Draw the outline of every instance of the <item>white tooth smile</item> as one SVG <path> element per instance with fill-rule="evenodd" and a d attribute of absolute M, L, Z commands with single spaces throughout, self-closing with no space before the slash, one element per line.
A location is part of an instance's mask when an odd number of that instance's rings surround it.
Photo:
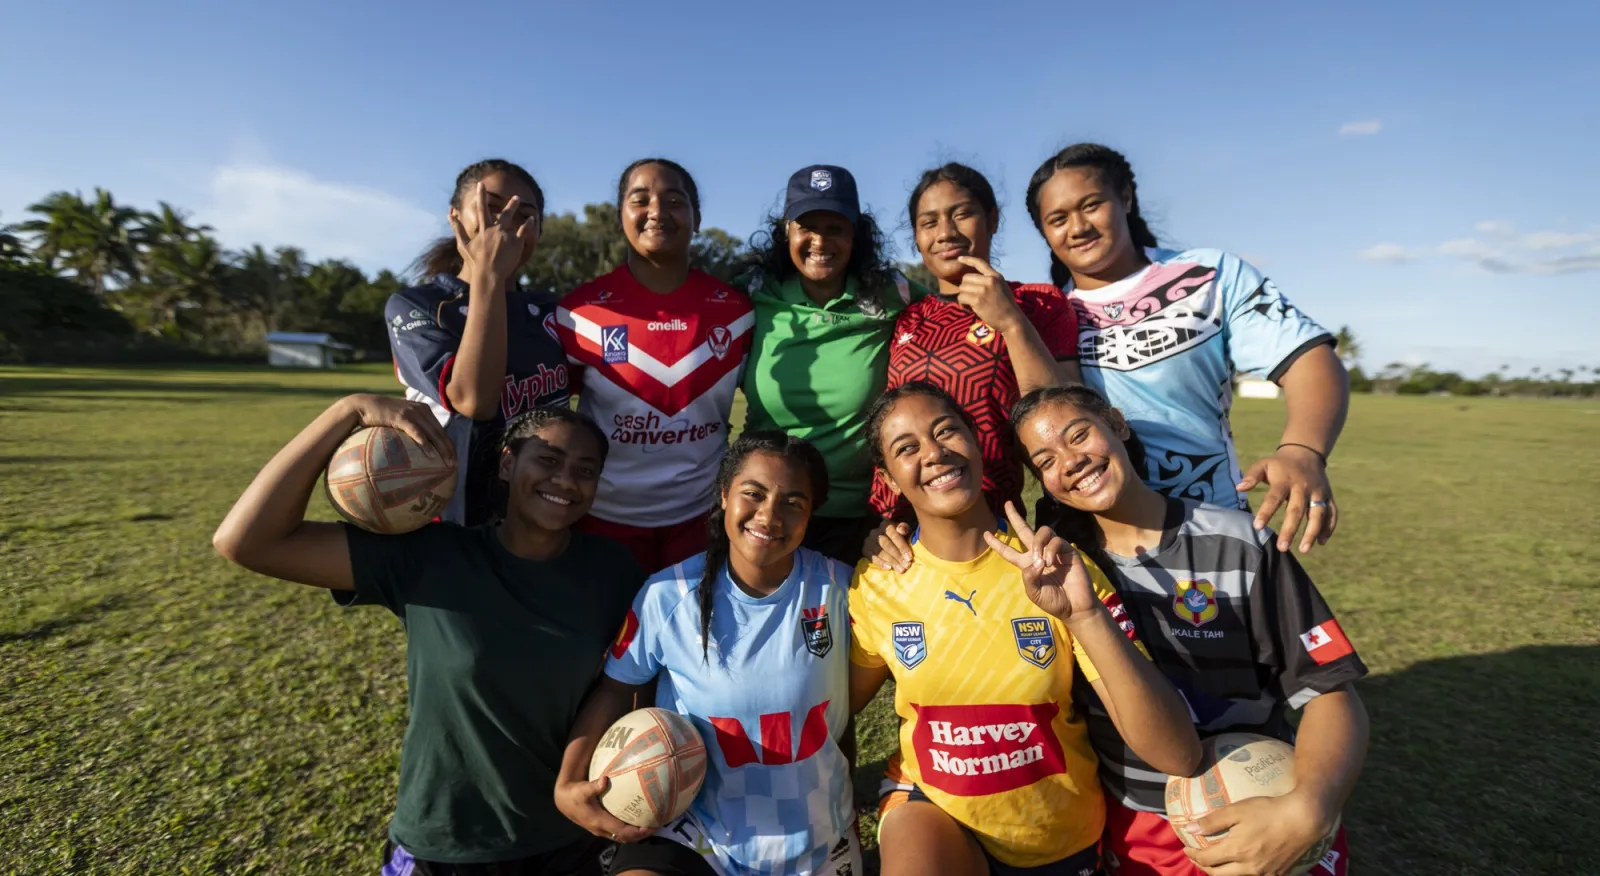
<path fill-rule="evenodd" d="M 1074 488 L 1075 491 L 1082 492 L 1090 492 L 1097 488 L 1105 472 L 1101 471 L 1087 476 L 1078 481 Z"/>
<path fill-rule="evenodd" d="M 749 535 L 759 541 L 764 542 L 770 542 L 773 540 L 771 536 L 763 534 L 747 528 L 744 531 Z"/>
<path fill-rule="evenodd" d="M 545 492 L 540 491 L 536 494 L 544 500 L 560 506 L 570 506 L 573 501 Z"/>
<path fill-rule="evenodd" d="M 958 470 L 953 470 L 937 477 L 927 483 L 927 487 L 938 487 L 952 482 L 960 476 L 961 472 Z"/>

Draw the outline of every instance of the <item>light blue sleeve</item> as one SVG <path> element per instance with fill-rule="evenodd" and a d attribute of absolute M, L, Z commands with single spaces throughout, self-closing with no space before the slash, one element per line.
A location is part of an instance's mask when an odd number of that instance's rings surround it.
<path fill-rule="evenodd" d="M 1296 307 L 1265 277 L 1253 266 L 1231 254 L 1221 253 L 1217 268 L 1217 281 L 1222 291 L 1226 324 L 1224 330 L 1227 350 L 1234 370 L 1277 381 L 1300 354 L 1333 339 L 1329 332 Z"/>
<path fill-rule="evenodd" d="M 677 582 L 671 579 L 663 580 L 652 579 L 642 587 L 628 613 L 617 639 L 611 647 L 604 669 L 606 675 L 615 680 L 629 685 L 644 685 L 656 677 L 663 664 L 662 640 L 668 612 L 663 610 L 663 598 L 669 594 L 676 596 Z"/>

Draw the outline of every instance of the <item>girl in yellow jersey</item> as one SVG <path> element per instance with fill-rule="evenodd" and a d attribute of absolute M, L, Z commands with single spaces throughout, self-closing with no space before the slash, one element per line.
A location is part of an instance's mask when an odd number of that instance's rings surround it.
<path fill-rule="evenodd" d="M 1033 532 L 1008 502 L 1008 523 L 999 522 L 982 495 L 982 456 L 969 418 L 947 392 L 917 381 L 882 395 L 869 415 L 869 447 L 884 478 L 916 510 L 915 561 L 904 573 L 859 563 L 851 591 L 852 651 L 851 709 L 859 712 L 891 674 L 896 682 L 895 709 L 901 719 L 900 746 L 886 778 L 879 835 L 883 874 L 1086 876 L 1096 873 L 1105 806 L 1083 717 L 1070 704 L 1074 673 L 1080 670 L 1101 696 L 1131 748 L 1167 774 L 1188 775 L 1198 766 L 1201 749 L 1186 707 L 1175 689 L 1143 658 L 1112 616 L 1115 595 L 1102 575 L 1046 527 Z"/>

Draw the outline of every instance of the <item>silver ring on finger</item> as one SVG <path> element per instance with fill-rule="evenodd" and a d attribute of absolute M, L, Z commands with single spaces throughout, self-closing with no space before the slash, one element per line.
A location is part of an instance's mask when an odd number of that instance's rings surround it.
<path fill-rule="evenodd" d="M 1309 502 L 1309 507 L 1314 508 L 1323 508 L 1328 506 L 1328 502 L 1320 500 L 1313 500 Z"/>

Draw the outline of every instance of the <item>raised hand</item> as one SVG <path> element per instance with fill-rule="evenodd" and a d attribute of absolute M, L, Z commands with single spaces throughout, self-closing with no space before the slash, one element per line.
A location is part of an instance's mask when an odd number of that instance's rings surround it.
<path fill-rule="evenodd" d="M 1086 567 L 1073 546 L 1046 526 L 1036 530 L 1031 529 L 1012 503 L 1007 501 L 1005 510 L 1012 530 L 1023 543 L 1026 551 L 1018 551 L 992 533 L 984 533 L 986 543 L 1001 556 L 1021 570 L 1027 596 L 1045 612 L 1068 624 L 1088 618 L 1095 612 L 1103 610 L 1103 605 L 1094 593 Z"/>
<path fill-rule="evenodd" d="M 1246 492 L 1265 484 L 1269 489 L 1256 512 L 1254 524 L 1257 530 L 1266 527 L 1280 507 L 1285 511 L 1277 539 L 1279 552 L 1290 552 L 1300 526 L 1304 523 L 1305 529 L 1299 541 L 1299 551 L 1306 554 L 1316 545 L 1324 545 L 1333 535 L 1338 523 L 1338 511 L 1322 458 L 1312 451 L 1287 443 L 1271 455 L 1255 462 L 1237 485 L 1238 490 Z"/>
<path fill-rule="evenodd" d="M 956 261 L 972 270 L 962 276 L 957 296 L 957 302 L 966 307 L 993 329 L 1004 334 L 1010 331 L 1024 317 L 1005 278 L 987 262 L 973 256 L 961 256 Z"/>
<path fill-rule="evenodd" d="M 863 546 L 863 557 L 884 570 L 905 573 L 914 561 L 914 555 L 909 540 L 911 529 L 907 524 L 885 520 L 868 535 Z"/>
<path fill-rule="evenodd" d="M 540 217 L 534 216 L 519 224 L 515 221 L 521 198 L 513 196 L 497 216 L 491 216 L 486 187 L 480 181 L 475 190 L 482 228 L 476 237 L 469 238 L 462 218 L 453 211 L 449 218 L 458 249 L 468 271 L 488 271 L 495 282 L 495 290 L 502 289 L 521 264 L 524 256 L 538 242 Z"/>

